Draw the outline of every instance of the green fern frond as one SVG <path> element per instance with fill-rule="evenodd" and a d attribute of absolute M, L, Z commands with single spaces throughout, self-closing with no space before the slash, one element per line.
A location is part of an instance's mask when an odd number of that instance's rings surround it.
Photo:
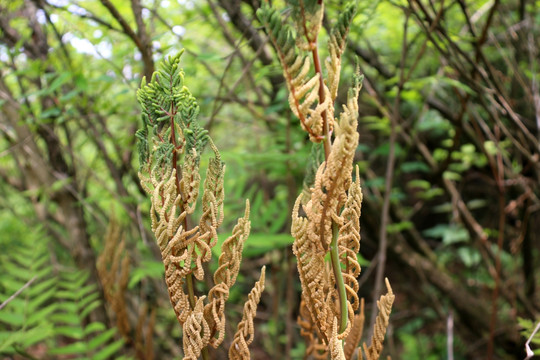
<path fill-rule="evenodd" d="M 208 142 L 209 138 L 208 132 L 200 126 L 197 120 L 199 107 L 195 98 L 184 84 L 184 73 L 179 64 L 183 50 L 175 56 L 165 59 L 161 64 L 159 70 L 154 73 L 150 82 L 146 84 L 146 79 L 143 79 L 141 86 L 137 93 L 137 97 L 143 111 L 142 116 L 143 127 L 137 131 L 138 147 L 140 163 L 140 170 L 149 174 L 156 168 L 165 168 L 172 165 L 173 154 L 177 154 L 178 161 L 181 155 L 189 154 L 196 154 L 195 161 L 198 165 L 200 155 Z"/>
<path fill-rule="evenodd" d="M 115 340 L 119 331 L 115 328 L 107 329 L 105 325 L 99 322 L 93 322 L 87 323 L 86 319 L 90 312 L 102 304 L 94 284 L 87 285 L 88 273 L 81 271 L 61 272 L 58 282 L 58 291 L 56 291 L 56 303 L 60 305 L 57 310 L 50 318 L 55 325 L 54 334 L 69 339 L 68 344 L 61 344 L 50 348 L 48 352 L 51 355 L 68 355 L 74 359 L 83 359 L 102 360 L 112 358 L 118 358 L 120 349 L 124 346 L 124 340 Z"/>
<path fill-rule="evenodd" d="M 0 258 L 0 303 L 4 302 L 18 291 L 24 289 L 0 310 L 0 354 L 9 355 L 23 351 L 54 336 L 53 324 L 50 320 L 51 315 L 58 307 L 54 300 L 54 295 L 56 290 L 55 279 L 51 277 L 52 269 L 48 252 L 46 239 L 31 245 L 23 240 L 9 251 L 2 252 Z"/>

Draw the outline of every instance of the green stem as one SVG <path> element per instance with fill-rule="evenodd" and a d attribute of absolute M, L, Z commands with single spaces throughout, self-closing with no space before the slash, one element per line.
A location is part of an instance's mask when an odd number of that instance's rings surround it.
<path fill-rule="evenodd" d="M 194 281 L 192 273 L 188 273 L 186 277 L 186 282 L 188 294 L 189 303 L 192 310 L 194 309 L 195 305 L 195 300 L 194 285 Z"/>
<path fill-rule="evenodd" d="M 348 316 L 348 308 L 347 303 L 346 290 L 341 269 L 339 258 L 339 248 L 337 240 L 338 238 L 338 230 L 337 224 L 333 223 L 332 226 L 332 241 L 330 247 L 330 251 L 332 267 L 336 284 L 338 290 L 341 313 L 340 311 L 339 335 L 344 332 L 347 326 Z"/>

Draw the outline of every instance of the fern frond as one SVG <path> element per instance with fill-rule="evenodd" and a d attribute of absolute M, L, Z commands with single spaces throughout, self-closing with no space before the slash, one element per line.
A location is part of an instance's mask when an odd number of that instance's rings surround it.
<path fill-rule="evenodd" d="M 361 268 L 358 262 L 357 255 L 360 249 L 360 223 L 362 195 L 360 183 L 359 169 L 357 165 L 356 170 L 356 181 L 352 182 L 347 193 L 348 197 L 341 215 L 344 222 L 339 231 L 338 241 L 340 262 L 346 266 L 342 270 L 347 292 L 347 298 L 353 309 L 357 311 L 359 304 L 358 294 L 359 288 L 357 279 L 361 272 Z"/>
<path fill-rule="evenodd" d="M 330 36 L 328 41 L 328 45 L 330 57 L 325 62 L 328 74 L 328 85 L 331 98 L 333 103 L 337 96 L 341 71 L 341 58 L 346 46 L 346 40 L 350 27 L 351 22 L 356 12 L 356 2 L 351 2 L 346 6 L 345 10 L 341 12 L 336 23 L 330 32 Z"/>
<path fill-rule="evenodd" d="M 302 337 L 304 337 L 306 345 L 305 358 L 311 355 L 316 359 L 322 359 L 327 360 L 328 356 L 328 348 L 325 342 L 319 337 L 319 330 L 312 320 L 311 312 L 307 307 L 304 299 L 302 299 L 300 305 L 297 322 L 300 327 L 300 333 Z"/>
<path fill-rule="evenodd" d="M 319 0 L 287 0 L 287 4 L 291 5 L 292 13 L 292 17 L 297 25 L 295 27 L 299 33 L 296 41 L 299 48 L 310 51 L 314 49 L 317 45 L 316 41 L 321 27 L 324 11 L 324 3 Z"/>
<path fill-rule="evenodd" d="M 229 349 L 229 359 L 234 360 L 242 360 L 250 358 L 250 352 L 248 346 L 253 342 L 254 336 L 254 326 L 253 321 L 256 315 L 257 307 L 258 304 L 265 286 L 265 267 L 262 267 L 260 278 L 248 295 L 248 300 L 244 305 L 242 321 L 239 324 L 232 343 Z"/>
<path fill-rule="evenodd" d="M 135 331 L 135 339 L 134 343 L 137 359 L 145 359 L 154 360 L 153 337 L 155 328 L 156 312 L 156 307 L 149 308 L 148 303 L 144 303 L 142 307 L 140 308 L 137 319 L 137 323 Z M 144 327 L 146 327 L 146 332 L 144 328 Z"/>
<path fill-rule="evenodd" d="M 345 360 L 345 357 L 342 344 L 338 337 L 338 324 L 337 326 L 338 321 L 336 317 L 333 322 L 332 331 L 332 335 L 329 346 L 330 346 L 331 359 L 334 360 Z"/>
<path fill-rule="evenodd" d="M 115 219 L 111 218 L 105 237 L 105 246 L 97 260 L 97 268 L 99 277 L 101 281 L 106 301 L 109 303 L 116 319 L 117 328 L 124 337 L 128 339 L 131 328 L 129 323 L 125 298 L 125 294 L 129 279 L 129 272 L 130 262 L 129 257 L 125 256 L 125 242 L 119 225 Z"/>
<path fill-rule="evenodd" d="M 46 236 L 40 235 L 39 241 L 31 241 L 31 236 L 23 236 L 27 232 L 22 232 L 13 248 L 9 247 L 0 253 L 0 303 L 2 307 L 0 311 L 0 353 L 9 357 L 19 350 L 25 350 L 55 336 L 54 323 L 51 319 L 53 315 L 58 309 L 55 296 L 57 289 L 57 279 L 52 276 L 53 270 L 47 246 L 48 242 Z"/>
<path fill-rule="evenodd" d="M 240 268 L 244 243 L 249 235 L 250 230 L 249 211 L 249 201 L 246 201 L 246 208 L 244 217 L 239 219 L 237 225 L 234 227 L 232 235 L 222 244 L 222 251 L 218 263 L 218 268 L 214 274 L 214 286 L 209 293 L 209 303 L 205 307 L 205 318 L 208 319 L 210 327 L 212 331 L 212 337 L 209 344 L 216 348 L 222 343 L 225 335 L 225 304 L 229 295 L 229 290 L 234 284 Z M 217 332 L 218 338 L 214 338 Z"/>
<path fill-rule="evenodd" d="M 203 348 L 207 346 L 210 339 L 210 328 L 203 315 L 203 306 L 204 296 L 199 298 L 193 310 L 183 325 L 183 338 L 184 360 L 198 360 Z"/>
<path fill-rule="evenodd" d="M 354 86 L 349 92 L 347 104 L 343 106 L 343 110 L 340 115 L 340 119 L 335 129 L 335 139 L 328 160 L 320 166 L 312 194 L 312 215 L 310 219 L 311 233 L 317 235 L 326 249 L 332 240 L 332 221 L 341 224 L 342 220 L 339 216 L 339 211 L 346 199 L 346 191 L 350 185 L 353 161 L 359 137 L 357 130 L 358 108 L 358 97 L 361 85 L 360 76 L 355 75 Z"/>
<path fill-rule="evenodd" d="M 117 328 L 107 329 L 104 323 L 96 322 L 87 323 L 86 319 L 89 313 L 101 304 L 95 285 L 83 285 L 87 282 L 88 274 L 81 271 L 61 272 L 58 285 L 59 289 L 56 293 L 56 300 L 59 305 L 58 310 L 50 317 L 55 325 L 55 333 L 71 340 L 70 344 L 50 348 L 48 352 L 51 355 L 65 355 L 75 359 L 83 359 L 87 358 L 98 359 L 107 359 L 115 356 L 124 345 L 124 339 L 116 340 Z"/>
<path fill-rule="evenodd" d="M 297 259 L 297 265 L 302 287 L 302 299 L 312 318 L 312 322 L 316 325 L 324 341 L 327 343 L 329 338 L 326 333 L 330 331 L 327 326 L 327 320 L 330 310 L 327 306 L 327 291 L 330 287 L 327 276 L 325 276 L 325 253 L 318 242 L 313 242 L 310 237 L 309 228 L 310 223 L 308 218 L 298 216 L 299 209 L 301 201 L 301 196 L 299 196 L 296 201 L 293 211 L 292 228 L 291 232 L 295 240 L 293 244 L 293 252 Z M 303 208 L 308 214 L 311 212 L 309 203 Z"/>
<path fill-rule="evenodd" d="M 212 142 L 209 143 L 214 153 L 214 157 L 210 158 L 205 181 L 203 186 L 202 209 L 203 212 L 199 223 L 201 234 L 201 238 L 211 247 L 215 246 L 217 239 L 217 230 L 222 223 L 224 215 L 223 211 L 224 189 L 223 185 L 225 170 L 225 166 L 221 159 L 221 156 L 218 150 Z M 210 253 L 207 253 L 208 259 L 205 258 L 205 262 L 209 260 Z"/>
<path fill-rule="evenodd" d="M 385 336 L 389 321 L 389 317 L 395 297 L 393 293 L 388 279 L 385 279 L 385 281 L 388 293 L 382 296 L 378 302 L 377 300 L 377 306 L 379 310 L 373 331 L 373 335 L 369 349 L 364 342 L 364 351 L 367 360 L 378 360 L 383 347 L 384 338 Z"/>
<path fill-rule="evenodd" d="M 199 171 L 199 162 L 200 155 L 194 147 L 185 154 L 184 163 L 182 167 L 182 178 L 180 181 L 180 191 L 187 214 L 191 214 L 194 212 L 199 192 L 200 179 L 201 179 Z"/>
<path fill-rule="evenodd" d="M 274 46 L 281 64 L 289 93 L 288 99 L 291 110 L 300 121 L 303 128 L 309 134 L 311 141 L 318 142 L 322 141 L 323 127 L 322 113 L 327 112 L 330 126 L 332 128 L 333 112 L 329 96 L 325 96 L 325 101 L 319 104 L 319 89 L 321 82 L 319 75 L 309 76 L 311 66 L 309 56 L 297 51 L 295 44 L 295 35 L 290 25 L 283 23 L 281 15 L 274 9 L 265 3 L 256 13 L 260 20 L 267 30 L 270 39 Z M 324 85 L 324 94 L 329 95 L 329 89 Z"/>
<path fill-rule="evenodd" d="M 344 352 L 346 360 L 352 360 L 354 353 L 358 346 L 362 337 L 364 326 L 365 317 L 364 310 L 364 299 L 362 298 L 360 302 L 360 313 L 356 314 L 353 322 L 351 331 L 347 337 L 345 343 Z"/>

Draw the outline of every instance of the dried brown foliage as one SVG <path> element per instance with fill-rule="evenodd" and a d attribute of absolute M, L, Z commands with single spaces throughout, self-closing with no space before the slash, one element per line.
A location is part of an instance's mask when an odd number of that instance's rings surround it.
<path fill-rule="evenodd" d="M 125 250 L 125 242 L 121 228 L 116 219 L 112 218 L 107 229 L 104 242 L 105 246 L 98 258 L 96 266 L 103 288 L 106 301 L 110 306 L 116 320 L 116 325 L 123 337 L 129 339 L 131 329 L 127 312 L 126 296 L 125 295 L 129 279 L 129 275 L 130 261 Z"/>

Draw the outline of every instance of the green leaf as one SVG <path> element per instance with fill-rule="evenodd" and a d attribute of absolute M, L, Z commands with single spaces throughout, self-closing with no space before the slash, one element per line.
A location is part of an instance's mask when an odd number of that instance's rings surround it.
<path fill-rule="evenodd" d="M 56 326 L 54 330 L 55 334 L 64 336 L 78 340 L 82 339 L 84 334 L 80 326 Z"/>
<path fill-rule="evenodd" d="M 407 173 L 416 172 L 420 172 L 429 173 L 430 169 L 428 165 L 427 165 L 423 162 L 418 161 L 415 161 L 411 162 L 406 162 L 400 165 L 400 169 L 404 172 Z"/>
<path fill-rule="evenodd" d="M 87 336 L 94 332 L 98 332 L 102 331 L 106 329 L 106 327 L 103 323 L 99 322 L 93 322 L 86 326 L 86 327 L 83 332 L 85 336 Z"/>
<path fill-rule="evenodd" d="M 113 337 L 116 332 L 116 328 L 112 328 L 95 336 L 88 342 L 88 349 L 90 350 L 94 350 L 98 348 L 99 346 L 103 345 L 107 342 Z"/>
<path fill-rule="evenodd" d="M 4 311 L 0 311 L 0 322 L 8 324 L 15 327 L 21 327 L 24 323 L 25 316 L 21 313 L 13 313 L 2 310 Z M 7 304 L 9 305 L 7 306 L 11 305 L 13 304 Z"/>
<path fill-rule="evenodd" d="M 407 182 L 407 187 L 412 188 L 418 188 L 426 190 L 430 188 L 431 187 L 431 183 L 425 180 L 419 179 L 415 179 Z"/>
<path fill-rule="evenodd" d="M 69 312 L 71 313 L 60 313 L 52 314 L 50 319 L 56 323 L 63 323 L 71 325 L 79 325 L 80 323 L 80 318 L 78 314 Z"/>
<path fill-rule="evenodd" d="M 80 314 L 81 318 L 85 318 L 88 315 L 95 309 L 101 305 L 101 301 L 98 299 L 96 300 L 95 300 L 86 307 L 84 309 Z"/>
<path fill-rule="evenodd" d="M 445 171 L 443 174 L 443 178 L 449 180 L 458 181 L 462 179 L 461 175 L 455 172 L 449 171 Z"/>
<path fill-rule="evenodd" d="M 122 340 L 118 340 L 108 345 L 101 350 L 92 357 L 92 360 L 105 360 L 110 358 L 123 347 L 124 343 L 124 341 Z"/>
<path fill-rule="evenodd" d="M 58 303 L 54 303 L 36 312 L 32 313 L 29 317 L 26 322 L 26 324 L 31 326 L 39 322 L 43 321 L 58 308 Z"/>
<path fill-rule="evenodd" d="M 414 224 L 412 222 L 408 221 L 404 221 L 397 223 L 388 225 L 386 229 L 389 234 L 399 233 L 405 230 L 411 229 L 414 228 Z"/>
<path fill-rule="evenodd" d="M 71 355 L 82 354 L 86 353 L 87 350 L 86 341 L 79 341 L 68 345 L 57 348 L 50 349 L 48 353 L 51 355 Z"/>
<path fill-rule="evenodd" d="M 63 72 L 54 80 L 48 88 L 48 93 L 52 93 L 53 92 L 68 81 L 69 81 L 71 77 L 71 73 L 67 72 Z"/>
<path fill-rule="evenodd" d="M 164 266 L 162 262 L 155 261 L 151 260 L 142 260 L 140 267 L 136 268 L 131 274 L 131 277 L 128 286 L 129 290 L 130 289 L 134 288 L 141 280 L 148 277 L 148 278 L 161 279 L 164 275 Z"/>

